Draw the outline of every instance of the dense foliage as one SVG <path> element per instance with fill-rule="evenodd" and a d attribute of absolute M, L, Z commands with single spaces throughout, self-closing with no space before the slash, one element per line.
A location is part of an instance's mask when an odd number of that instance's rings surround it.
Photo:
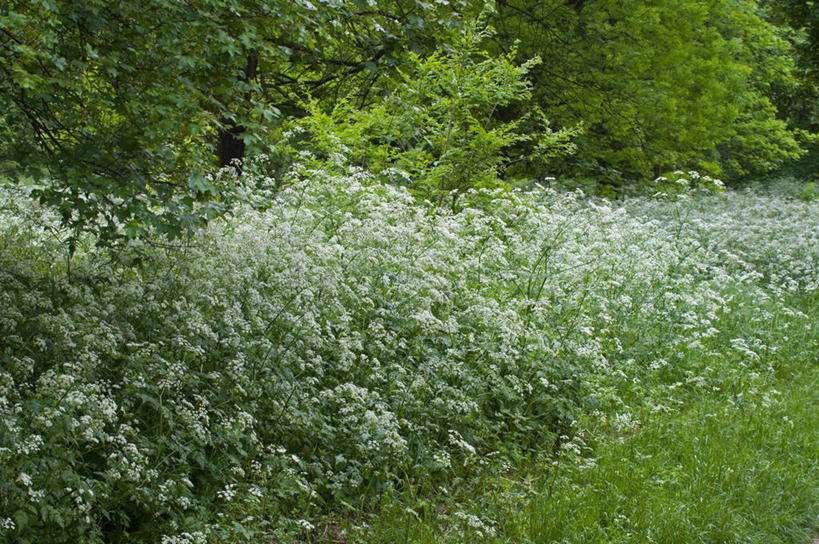
<path fill-rule="evenodd" d="M 0 258 L 2 307 L 0 474 L 4 532 L 20 542 L 189 542 L 251 539 L 295 525 L 299 518 L 343 503 L 359 505 L 406 478 L 433 477 L 443 481 L 492 460 L 509 460 L 526 451 L 550 452 L 577 432 L 571 423 L 592 406 L 628 427 L 630 406 L 654 383 L 726 388 L 742 372 L 766 373 L 759 355 L 778 348 L 765 337 L 720 330 L 727 311 L 737 303 L 762 320 L 772 296 L 785 300 L 789 293 L 815 293 L 819 276 L 816 202 L 738 194 L 671 201 L 630 200 L 625 208 L 612 208 L 548 192 L 464 195 L 465 209 L 456 215 L 428 214 L 407 191 L 376 183 L 363 173 L 334 174 L 295 169 L 292 184 L 267 211 L 244 210 L 233 222 L 212 228 L 184 251 L 166 251 L 137 243 L 115 255 L 83 245 L 76 253 L 68 282 L 54 220 L 13 193 L 4 191 Z M 697 367 L 698 355 L 723 352 L 721 366 Z M 656 391 L 646 398 L 663 403 Z"/>
<path fill-rule="evenodd" d="M 621 2 L 604 0 L 582 2 L 513 0 L 499 3 L 497 22 L 501 48 L 519 38 L 522 55 L 542 55 L 544 62 L 533 71 L 535 97 L 557 126 L 572 126 L 582 122 L 586 132 L 578 141 L 580 151 L 564 172 L 572 173 L 571 164 L 602 178 L 615 179 L 623 174 L 654 175 L 673 167 L 694 167 L 712 174 L 734 176 L 752 172 L 765 172 L 800 154 L 797 139 L 784 120 L 778 119 L 769 88 L 795 86 L 792 51 L 778 28 L 765 19 L 766 12 L 754 1 Z"/>
<path fill-rule="evenodd" d="M 156 230 L 175 237 L 189 232 L 224 211 L 230 187 L 219 186 L 208 176 L 215 158 L 221 166 L 267 147 L 278 116 L 293 113 L 305 91 L 322 96 L 352 87 L 370 87 L 379 73 L 389 71 L 411 51 L 422 53 L 447 36 L 466 4 L 444 2 L 428 5 L 405 0 L 312 2 L 211 0 L 193 3 L 168 0 L 112 4 L 106 1 L 72 2 L 34 2 L 14 0 L 0 7 L 0 100 L 1 168 L 17 181 L 30 174 L 43 184 L 38 197 L 58 209 L 63 221 L 78 230 L 93 230 L 108 238 L 135 236 Z"/>
<path fill-rule="evenodd" d="M 593 176 L 595 184 L 618 188 L 625 178 L 647 178 L 681 167 L 730 178 L 774 169 L 803 153 L 809 130 L 815 130 L 815 83 L 808 84 L 812 68 L 794 69 L 797 55 L 810 68 L 816 27 L 814 2 L 790 2 L 777 8 L 761 1 L 651 2 L 516 0 L 488 4 L 469 0 L 336 0 L 319 2 L 271 0 L 211 0 L 195 3 L 160 0 L 115 6 L 103 1 L 11 2 L 0 8 L 0 175 L 18 183 L 37 183 L 36 197 L 52 206 L 75 232 L 95 231 L 103 242 L 158 233 L 174 238 L 186 235 L 232 208 L 234 187 L 211 175 L 215 166 L 239 165 L 248 155 L 279 153 L 285 128 L 312 113 L 316 122 L 332 121 L 328 130 L 357 139 L 350 151 L 372 169 L 390 166 L 398 183 L 413 186 L 421 197 L 436 200 L 455 189 L 543 178 L 548 175 Z M 474 41 L 476 19 L 496 25 L 499 33 L 484 32 Z"/>
<path fill-rule="evenodd" d="M 775 4 L 775 9 L 782 11 L 793 29 L 804 29 L 804 37 L 798 41 L 799 52 L 802 56 L 802 61 L 807 65 L 812 78 L 819 80 L 819 8 L 814 0 L 785 0 Z"/>
<path fill-rule="evenodd" d="M 338 104 L 328 114 L 315 102 L 306 117 L 292 122 L 288 132 L 290 154 L 304 160 L 305 151 L 313 153 L 314 163 L 324 167 L 357 165 L 384 181 L 408 186 L 417 197 L 439 206 L 446 202 L 454 210 L 459 196 L 469 188 L 497 188 L 514 183 L 507 171 L 508 166 L 524 162 L 537 162 L 542 165 L 553 157 L 571 151 L 572 130 L 552 132 L 542 112 L 535 108 L 514 119 L 500 118 L 498 112 L 513 105 L 531 106 L 531 95 L 527 72 L 540 61 L 536 57 L 517 67 L 511 56 L 492 57 L 480 46 L 492 34 L 480 26 L 469 26 L 452 45 L 424 59 L 416 58 L 390 82 L 390 90 L 381 101 L 364 110 L 354 107 L 352 96 Z"/>
<path fill-rule="evenodd" d="M 637 533 L 652 542 L 800 542 L 817 533 L 819 487 L 807 476 L 817 457 L 816 313 L 819 309 L 819 199 L 813 183 L 817 154 L 816 6 L 810 1 L 499 0 L 496 4 L 469 0 L 149 0 L 133 3 L 10 0 L 0 10 L 0 542 L 193 544 L 327 540 L 346 523 L 343 538 L 407 542 L 633 542 Z M 726 191 L 743 177 L 785 166 L 803 174 L 790 185 Z M 708 448 L 709 438 L 724 436 L 731 446 Z M 530 462 L 534 477 L 514 476 Z"/>

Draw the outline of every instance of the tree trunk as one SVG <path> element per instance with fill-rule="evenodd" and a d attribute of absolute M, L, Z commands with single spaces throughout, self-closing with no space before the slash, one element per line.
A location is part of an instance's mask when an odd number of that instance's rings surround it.
<path fill-rule="evenodd" d="M 218 134 L 217 149 L 218 160 L 220 167 L 233 166 L 240 171 L 242 162 L 245 155 L 245 144 L 241 136 L 245 131 L 245 127 L 233 120 L 223 118 Z M 248 55 L 243 77 L 243 82 L 248 85 L 255 78 L 258 67 L 258 53 L 252 50 Z M 250 90 L 245 95 L 245 103 L 249 102 L 251 98 Z"/>
<path fill-rule="evenodd" d="M 245 143 L 240 137 L 245 130 L 243 126 L 236 125 L 233 121 L 228 121 L 225 126 L 219 130 L 218 137 L 218 146 L 217 150 L 219 165 L 220 168 L 227 166 L 234 166 L 241 171 L 241 162 L 243 161 L 245 152 Z"/>
<path fill-rule="evenodd" d="M 568 4 L 569 3 L 576 13 L 580 13 L 580 12 L 583 8 L 585 4 L 586 0 L 569 0 Z"/>

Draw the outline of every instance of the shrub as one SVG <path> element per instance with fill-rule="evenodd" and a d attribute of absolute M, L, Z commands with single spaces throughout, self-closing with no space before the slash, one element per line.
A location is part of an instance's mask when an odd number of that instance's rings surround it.
<path fill-rule="evenodd" d="M 462 212 L 429 214 L 405 189 L 378 183 L 361 171 L 338 173 L 302 168 L 266 209 L 247 208 L 176 250 L 134 242 L 116 254 L 80 243 L 68 279 L 60 232 L 47 214 L 4 189 L 0 228 L 0 468 L 0 524 L 18 542 L 194 542 L 262 539 L 303 518 L 342 504 L 362 504 L 402 480 L 434 477 L 445 480 L 477 467 L 490 456 L 506 461 L 523 452 L 564 448 L 580 406 L 606 412 L 612 420 L 630 424 L 628 403 L 645 394 L 648 375 L 685 388 L 729 383 L 731 376 L 696 367 L 698 351 L 723 350 L 741 371 L 767 372 L 752 355 L 769 345 L 752 327 L 769 314 L 753 301 L 817 288 L 816 204 L 731 193 L 666 201 L 631 199 L 621 208 L 551 192 L 465 191 Z M 735 317 L 750 327 L 742 338 L 715 329 L 728 300 L 745 311 Z"/>
<path fill-rule="evenodd" d="M 482 49 L 482 45 L 492 33 L 479 25 L 469 26 L 453 44 L 427 57 L 412 56 L 393 81 L 386 83 L 388 92 L 382 100 L 364 107 L 352 98 L 341 101 L 328 113 L 316 101 L 308 105 L 309 115 L 293 123 L 288 134 L 298 150 L 310 149 L 320 164 L 340 163 L 365 168 L 381 180 L 407 186 L 415 195 L 439 205 L 448 204 L 455 210 L 457 200 L 468 188 L 503 188 L 502 173 L 509 164 L 527 160 L 544 161 L 573 149 L 570 141 L 576 130 L 551 131 L 543 113 L 531 104 L 531 86 L 526 78 L 528 71 L 540 61 L 536 57 L 520 65 L 514 63 L 515 51 L 495 57 Z M 513 107 L 525 104 L 526 114 L 513 114 Z"/>
<path fill-rule="evenodd" d="M 117 259 L 140 264 L 124 269 L 91 246 L 76 251 L 70 282 L 57 258 L 62 247 L 38 237 L 39 248 L 20 261 L 16 248 L 31 243 L 24 231 L 5 225 L 3 232 L 2 303 L 8 310 L 0 322 L 2 338 L 2 507 L 19 541 L 147 542 L 180 533 L 231 531 L 250 511 L 267 520 L 308 510 L 327 501 L 361 500 L 408 474 L 450 473 L 476 455 L 502 449 L 506 456 L 526 447 L 552 444 L 570 420 L 574 386 L 572 364 L 549 346 L 546 330 L 532 328 L 506 284 L 514 270 L 505 238 L 514 235 L 502 221 L 475 210 L 457 217 L 428 216 L 405 191 L 315 172 L 311 180 L 284 190 L 279 203 L 263 213 L 249 211 L 180 252 L 132 244 Z"/>

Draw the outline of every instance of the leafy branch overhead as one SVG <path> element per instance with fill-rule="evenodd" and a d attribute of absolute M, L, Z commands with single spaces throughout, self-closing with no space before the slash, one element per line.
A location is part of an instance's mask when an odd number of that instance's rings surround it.
<path fill-rule="evenodd" d="M 282 112 L 291 113 L 304 90 L 321 97 L 373 82 L 379 74 L 399 64 L 409 50 L 423 52 L 454 29 L 464 4 L 444 2 L 429 6 L 404 0 L 319 2 L 274 0 L 207 0 L 196 3 L 158 0 L 134 3 L 93 0 L 78 3 L 61 0 L 34 2 L 13 0 L 0 9 L 0 75 L 1 130 L 4 173 L 19 180 L 31 175 L 40 181 L 39 199 L 58 208 L 65 224 L 77 230 L 95 230 L 104 238 L 120 237 L 123 224 L 134 236 L 154 229 L 174 237 L 194 229 L 209 218 L 224 212 L 230 187 L 217 185 L 208 174 L 214 162 L 225 164 L 266 147 L 271 129 Z"/>

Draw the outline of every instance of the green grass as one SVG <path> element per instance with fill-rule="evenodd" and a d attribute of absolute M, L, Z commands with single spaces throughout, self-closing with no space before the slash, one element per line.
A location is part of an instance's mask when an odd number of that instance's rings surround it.
<path fill-rule="evenodd" d="M 819 299 L 815 294 L 788 301 L 808 318 L 776 316 L 768 325 L 768 335 L 789 336 L 787 346 L 759 363 L 775 370 L 745 379 L 736 374 L 725 381 L 740 380 L 734 387 L 679 389 L 667 400 L 665 410 L 648 401 L 631 415 L 638 423 L 627 433 L 615 433 L 610 423 L 586 430 L 557 462 L 533 461 L 504 471 L 502 467 L 463 483 L 455 491 L 424 494 L 416 490 L 389 498 L 367 528 L 348 527 L 353 542 L 408 543 L 480 542 L 527 543 L 565 542 L 570 543 L 809 543 L 819 532 L 819 330 L 811 316 L 819 315 Z M 737 320 L 733 333 L 747 325 Z M 654 383 L 655 394 L 664 384 Z"/>
<path fill-rule="evenodd" d="M 587 542 L 806 542 L 810 535 L 810 520 L 816 516 L 816 462 L 819 458 L 816 399 L 817 380 L 803 379 L 772 406 L 743 409 L 712 399 L 703 399 L 671 417 L 649 417 L 633 436 L 600 444 L 597 466 L 564 479 L 551 492 L 534 498 L 520 516 L 511 519 L 506 533 L 538 542 L 564 541 Z"/>

